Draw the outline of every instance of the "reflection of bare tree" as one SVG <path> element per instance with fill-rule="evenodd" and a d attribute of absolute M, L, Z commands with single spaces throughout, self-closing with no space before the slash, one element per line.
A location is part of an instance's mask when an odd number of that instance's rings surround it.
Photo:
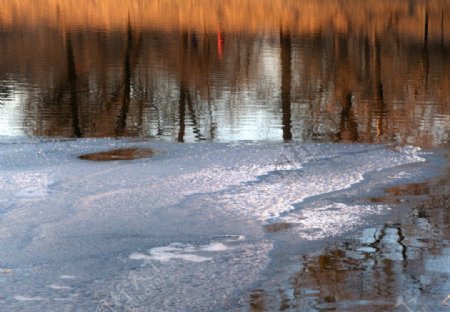
<path fill-rule="evenodd" d="M 189 85 L 197 82 L 192 79 L 188 79 L 189 75 L 193 75 L 191 65 L 204 61 L 208 62 L 209 53 L 208 42 L 202 44 L 203 48 L 198 47 L 200 44 L 198 36 L 195 32 L 189 33 L 186 32 L 181 34 L 181 44 L 182 48 L 181 63 L 178 68 L 179 76 L 179 94 L 178 109 L 179 116 L 178 120 L 179 124 L 178 141 L 183 143 L 186 130 L 186 106 L 188 110 L 190 120 L 192 127 L 192 131 L 196 140 L 202 140 L 205 138 L 201 133 L 194 106 L 194 100 L 196 100 L 197 86 L 195 85 L 191 87 L 193 90 L 194 95 L 192 95 Z M 210 110 L 210 90 L 209 81 L 207 79 L 206 81 L 207 104 Z M 209 132 L 214 132 L 211 128 Z M 203 89 L 205 86 L 201 86 Z"/>
<path fill-rule="evenodd" d="M 303 258 L 305 268 L 292 279 L 293 287 L 296 291 L 297 304 L 291 304 L 298 307 L 303 300 L 307 300 L 306 296 L 300 291 L 304 289 L 317 289 L 316 301 L 325 303 L 332 307 L 338 307 L 341 302 L 349 303 L 364 300 L 376 303 L 379 298 L 387 299 L 392 298 L 392 302 L 403 290 L 398 288 L 396 281 L 410 280 L 415 284 L 415 276 L 408 276 L 408 270 L 403 270 L 408 267 L 407 248 L 404 243 L 403 228 L 399 225 L 383 226 L 374 233 L 373 241 L 369 244 L 361 246 L 357 243 L 348 243 L 340 248 L 328 251 L 318 256 L 308 257 Z M 390 305 L 389 300 L 383 303 L 383 309 L 388 310 Z M 364 240 L 371 240 L 369 236 Z"/>
<path fill-rule="evenodd" d="M 68 85 L 70 97 L 70 105 L 72 112 L 72 117 L 73 135 L 76 137 L 81 137 L 82 135 L 79 119 L 78 97 L 77 90 L 77 75 L 76 71 L 74 54 L 73 49 L 73 44 L 71 38 L 71 33 L 66 34 L 67 58 L 68 81 Z"/>
<path fill-rule="evenodd" d="M 124 67 L 123 78 L 123 94 L 120 112 L 117 118 L 115 134 L 118 136 L 123 136 L 127 127 L 127 118 L 131 99 L 132 77 L 132 62 L 135 63 L 138 57 L 137 53 L 140 49 L 142 41 L 142 37 L 137 38 L 139 39 L 136 44 L 133 39 L 133 32 L 130 21 L 129 21 L 128 25 L 126 46 L 124 62 L 123 69 Z M 142 101 L 139 106 L 140 107 L 140 111 L 142 114 L 142 107 L 144 103 Z M 132 54 L 134 48 L 136 53 Z"/>
<path fill-rule="evenodd" d="M 126 123 L 127 115 L 129 108 L 131 93 L 131 71 L 130 56 L 133 43 L 133 36 L 131 26 L 129 23 L 127 34 L 127 40 L 125 56 L 124 62 L 123 85 L 123 94 L 122 105 L 119 116 L 118 115 L 117 121 L 116 132 L 116 136 L 122 136 L 126 127 Z"/>
<path fill-rule="evenodd" d="M 291 19 L 287 11 L 280 30 L 280 21 L 266 32 L 236 32 L 242 25 L 224 24 L 219 33 L 197 25 L 166 31 L 150 27 L 140 15 L 131 13 L 128 22 L 123 17 L 121 26 L 107 31 L 96 28 L 67 26 L 69 16 L 57 19 L 60 29 L 41 28 L 38 36 L 24 30 L 19 37 L 12 28 L 5 27 L 0 34 L 0 45 L 2 79 L 17 77 L 30 83 L 20 85 L 26 104 L 24 122 L 30 134 L 64 136 L 132 136 L 149 135 L 178 137 L 178 121 L 184 120 L 184 141 L 220 137 L 230 129 L 235 133 L 240 131 L 245 118 L 259 118 L 273 129 L 272 138 L 281 130 L 283 140 L 297 139 L 381 141 L 394 138 L 403 141 L 407 138 L 420 138 L 420 143 L 442 142 L 448 139 L 448 103 L 450 75 L 446 50 L 449 36 L 445 32 L 450 6 L 428 0 L 426 7 L 422 2 L 414 1 L 391 4 L 356 4 L 352 1 L 343 6 L 342 2 L 330 4 L 334 10 L 324 10 L 323 15 L 310 12 L 308 23 L 301 17 L 312 8 L 301 10 L 303 4 L 292 4 L 299 16 Z M 348 14 L 354 10 L 360 12 L 361 16 Z M 370 23 L 361 24 L 361 19 L 371 19 Z M 259 18 L 252 11 L 248 19 Z M 232 17 L 224 10 L 224 19 Z M 311 6 L 316 7 L 318 1 L 312 1 Z M 284 7 L 276 1 L 278 10 Z M 226 6 L 215 1 L 213 5 Z M 428 127 L 416 127 L 420 123 Z"/>
<path fill-rule="evenodd" d="M 348 53 L 349 47 L 349 42 L 347 38 L 341 37 L 336 38 L 336 48 L 335 55 L 336 59 L 335 64 L 335 85 L 340 87 L 336 91 L 336 99 L 341 107 L 340 121 L 339 126 L 339 131 L 337 135 L 338 140 L 349 141 L 356 141 L 358 138 L 358 127 L 354 113 L 353 106 L 353 95 L 352 89 L 358 85 L 354 82 L 355 76 L 353 73 L 353 66 L 350 61 Z"/>
<path fill-rule="evenodd" d="M 189 92 L 186 88 L 183 83 L 180 83 L 179 100 L 179 116 L 178 120 L 179 124 L 178 141 L 179 142 L 184 142 L 185 130 L 185 109 L 186 101 L 190 101 L 190 97 Z"/>
<path fill-rule="evenodd" d="M 445 32 L 444 15 L 444 10 L 442 7 L 441 12 L 441 21 L 440 26 L 441 36 L 440 40 L 441 45 L 441 49 L 444 49 L 445 43 Z"/>
<path fill-rule="evenodd" d="M 429 38 L 429 15 L 427 9 L 424 14 L 423 31 L 423 42 L 421 54 L 420 65 L 420 69 L 421 73 L 418 80 L 416 89 L 414 94 L 417 97 L 422 86 L 424 88 L 423 92 L 426 94 L 427 93 L 429 77 L 429 50 L 428 46 Z"/>
<path fill-rule="evenodd" d="M 291 87 L 292 75 L 291 62 L 292 58 L 291 45 L 291 38 L 289 32 L 285 32 L 280 28 L 280 47 L 281 69 L 281 90 L 282 118 L 283 140 L 288 141 L 292 139 L 291 124 Z"/>
<path fill-rule="evenodd" d="M 347 91 L 344 94 L 341 100 L 342 109 L 341 111 L 339 128 L 338 139 L 345 141 L 350 141 L 355 142 L 358 138 L 357 123 L 356 123 L 354 114 L 352 106 L 352 93 Z"/>
<path fill-rule="evenodd" d="M 428 47 L 429 27 L 429 17 L 428 10 L 425 11 L 424 24 L 424 35 L 423 44 L 422 57 L 422 61 L 424 68 L 424 86 L 425 92 L 426 94 L 428 88 L 429 72 L 429 54 Z"/>
<path fill-rule="evenodd" d="M 375 95 L 376 112 L 375 112 L 377 119 L 377 136 L 376 136 L 378 143 L 383 135 L 383 119 L 386 113 L 386 109 L 385 107 L 383 87 L 381 69 L 382 68 L 381 63 L 381 52 L 380 43 L 378 37 L 375 37 L 374 47 L 373 52 L 375 56 L 375 61 L 374 59 L 375 66 L 374 81 L 376 90 Z"/>
<path fill-rule="evenodd" d="M 447 229 L 450 221 L 450 211 L 444 208 L 450 206 L 448 191 L 450 185 L 449 175 L 445 175 L 440 179 L 426 183 L 414 183 L 385 189 L 386 193 L 383 197 L 371 199 L 378 203 L 391 204 L 408 197 L 414 205 L 406 216 L 395 223 L 391 222 L 375 227 L 365 229 L 359 236 L 347 240 L 317 254 L 299 256 L 299 270 L 291 275 L 287 283 L 272 285 L 268 288 L 258 289 L 250 294 L 249 303 L 250 308 L 261 296 L 268 305 L 262 311 L 304 310 L 375 311 L 392 311 L 400 295 L 407 296 L 409 300 L 416 297 L 417 301 L 409 302 L 411 309 L 424 311 L 433 309 L 418 309 L 431 303 L 430 307 L 439 307 L 439 302 L 448 295 L 445 283 L 449 276 L 444 264 L 447 258 L 446 251 L 449 247 L 450 233 Z M 413 197 L 419 201 L 411 200 Z"/>

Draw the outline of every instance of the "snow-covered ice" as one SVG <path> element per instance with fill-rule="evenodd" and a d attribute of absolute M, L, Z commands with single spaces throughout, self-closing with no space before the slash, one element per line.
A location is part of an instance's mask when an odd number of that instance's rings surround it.
<path fill-rule="evenodd" d="M 88 139 L 74 140 L 46 140 L 2 138 L 0 142 L 0 267 L 12 268 L 12 273 L 3 275 L 0 284 L 9 284 L 0 301 L 5 306 L 31 312 L 66 305 L 94 311 L 99 305 L 138 308 L 153 302 L 166 311 L 185 310 L 195 306 L 199 310 L 209 310 L 212 305 L 228 305 L 239 289 L 250 287 L 268 264 L 272 243 L 264 233 L 262 225 L 276 221 L 296 224 L 298 239 L 313 240 L 339 235 L 354 228 L 365 218 L 386 213 L 391 208 L 383 205 L 350 204 L 334 202 L 318 207 L 313 205 L 298 206 L 310 198 L 345 190 L 366 181 L 370 174 L 403 165 L 424 162 L 424 153 L 414 147 L 390 148 L 381 145 L 343 144 L 222 143 L 184 144 L 138 140 Z M 94 162 L 78 159 L 78 155 L 114 149 L 135 147 L 151 148 L 159 152 L 154 157 L 129 161 Z M 142 298 L 136 280 L 152 278 L 151 290 Z M 125 292 L 130 299 L 111 297 L 111 290 Z M 60 301 L 62 292 L 68 292 Z M 190 298 L 182 298 L 188 292 Z"/>

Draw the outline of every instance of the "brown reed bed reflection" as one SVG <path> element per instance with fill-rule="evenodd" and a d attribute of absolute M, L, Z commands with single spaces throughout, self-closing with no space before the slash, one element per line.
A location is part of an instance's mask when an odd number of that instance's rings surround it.
<path fill-rule="evenodd" d="M 0 16 L 0 82 L 0 101 L 4 107 L 18 105 L 16 117 L 2 115 L 1 122 L 32 136 L 95 137 L 156 137 L 180 141 L 246 139 L 342 141 L 351 142 L 391 142 L 431 146 L 448 144 L 450 132 L 450 76 L 448 52 L 450 45 L 450 4 L 445 1 L 303 1 L 179 1 L 175 0 L 147 1 L 83 1 L 75 3 L 59 0 L 31 1 L 3 1 Z"/>

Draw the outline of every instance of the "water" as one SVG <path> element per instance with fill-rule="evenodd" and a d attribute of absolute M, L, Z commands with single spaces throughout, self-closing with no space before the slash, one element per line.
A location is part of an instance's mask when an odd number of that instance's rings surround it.
<path fill-rule="evenodd" d="M 372 1 L 299 2 L 247 0 L 241 3 L 216 1 L 160 1 L 156 2 L 138 1 L 82 1 L 75 4 L 57 0 L 35 1 L 3 1 L 0 22 L 1 55 L 0 66 L 0 105 L 1 134 L 62 137 L 147 137 L 189 142 L 212 139 L 218 141 L 251 140 L 268 140 L 390 142 L 426 145 L 446 144 L 449 139 L 449 81 L 450 7 L 446 1 L 401 1 L 391 4 Z"/>
<path fill-rule="evenodd" d="M 450 2 L 440 0 L 383 2 L 375 1 L 218 1 L 133 1 L 0 0 L 0 310 L 9 311 L 387 311 L 391 310 L 446 311 L 445 298 L 450 294 L 448 206 L 448 150 L 450 134 L 449 51 Z"/>
<path fill-rule="evenodd" d="M 374 202 L 388 204 L 396 203 L 396 208 L 401 201 L 405 205 L 414 207 L 412 213 L 406 213 L 403 209 L 397 217 L 386 223 L 359 231 L 350 238 L 335 244 L 330 244 L 318 252 L 300 256 L 282 268 L 281 276 L 274 280 L 270 279 L 251 294 L 249 306 L 251 311 L 363 311 L 447 311 L 449 286 L 449 242 L 448 209 L 442 209 L 448 206 L 449 183 L 448 176 L 443 179 L 438 179 L 432 183 L 410 184 L 400 187 L 389 188 L 386 196 L 373 198 Z M 289 245 L 279 247 L 284 252 L 294 244 L 284 243 Z"/>

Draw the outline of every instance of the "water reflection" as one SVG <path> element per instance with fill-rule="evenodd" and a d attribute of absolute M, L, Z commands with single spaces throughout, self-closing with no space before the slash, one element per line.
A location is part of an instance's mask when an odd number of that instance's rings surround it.
<path fill-rule="evenodd" d="M 450 274 L 450 234 L 449 227 L 450 215 L 448 210 L 450 181 L 448 176 L 440 180 L 424 184 L 413 184 L 387 189 L 386 194 L 380 201 L 386 203 L 402 202 L 407 200 L 415 203 L 411 214 L 403 217 L 400 222 L 389 222 L 381 226 L 366 229 L 355 238 L 341 243 L 315 255 L 302 256 L 299 260 L 300 270 L 293 274 L 287 283 L 279 285 L 278 289 L 256 289 L 248 298 L 250 311 L 422 311 L 442 311 L 446 309 L 443 302 L 450 292 L 450 285 L 448 281 Z"/>
<path fill-rule="evenodd" d="M 393 141 L 426 145 L 448 144 L 450 133 L 450 77 L 448 52 L 450 42 L 449 25 L 450 4 L 445 1 L 399 1 L 392 3 L 373 1 L 334 1 L 330 3 L 319 0 L 304 2 L 273 1 L 261 3 L 254 0 L 238 1 L 179 1 L 168 0 L 147 2 L 125 1 L 79 1 L 75 4 L 60 0 L 31 1 L 15 0 L 2 3 L 0 15 L 0 115 L 2 135 L 17 135 L 19 130 L 26 135 L 75 137 L 134 136 L 157 137 L 180 141 L 253 139 L 258 140 L 319 140 L 377 142 Z"/>

